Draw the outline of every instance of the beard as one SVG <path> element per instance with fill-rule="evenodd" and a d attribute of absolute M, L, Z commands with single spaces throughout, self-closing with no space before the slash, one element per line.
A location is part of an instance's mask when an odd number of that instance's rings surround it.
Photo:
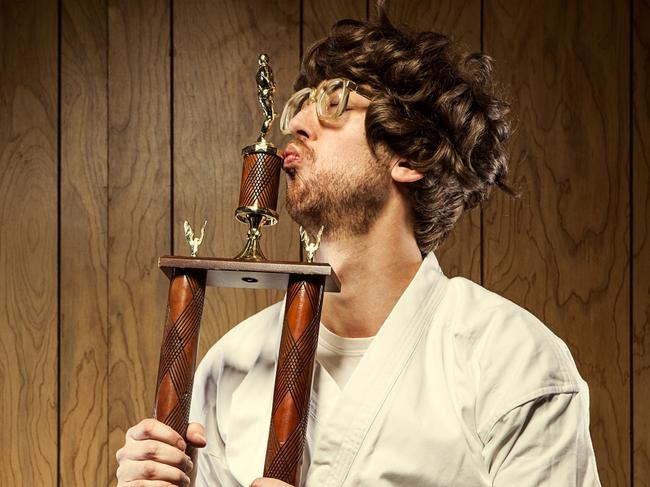
<path fill-rule="evenodd" d="M 387 165 L 369 156 L 362 160 L 358 160 L 343 169 L 343 164 L 327 164 L 317 160 L 313 151 L 299 142 L 293 142 L 301 147 L 301 158 L 307 165 L 309 169 L 307 173 L 300 167 L 287 173 L 286 209 L 290 216 L 310 233 L 315 235 L 323 225 L 323 236 L 328 239 L 364 235 L 368 233 L 387 201 L 391 179 L 390 173 Z"/>

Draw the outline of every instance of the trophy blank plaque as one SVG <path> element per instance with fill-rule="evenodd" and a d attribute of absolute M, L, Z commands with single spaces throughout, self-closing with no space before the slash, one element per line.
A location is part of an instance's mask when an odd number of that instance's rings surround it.
<path fill-rule="evenodd" d="M 186 436 L 204 296 L 206 286 L 225 287 L 287 289 L 287 298 L 277 366 L 271 420 L 264 471 L 264 476 L 278 479 L 297 486 L 299 465 L 302 458 L 314 361 L 318 337 L 323 295 L 324 291 L 339 292 L 340 282 L 328 264 L 265 261 L 259 262 L 228 259 L 164 256 L 159 259 L 159 267 L 171 278 L 156 392 L 154 417 L 168 425 L 184 437 Z"/>

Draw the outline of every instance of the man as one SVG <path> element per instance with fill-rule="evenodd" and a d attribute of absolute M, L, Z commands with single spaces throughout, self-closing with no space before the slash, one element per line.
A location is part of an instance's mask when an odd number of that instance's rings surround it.
<path fill-rule="evenodd" d="M 285 153 L 284 168 L 287 174 L 287 210 L 294 219 L 314 234 L 324 227 L 319 259 L 330 263 L 342 282 L 341 294 L 329 294 L 324 302 L 301 482 L 309 486 L 598 486 L 599 482 L 588 427 L 588 391 L 565 345 L 527 311 L 463 278 L 446 279 L 432 252 L 443 242 L 463 211 L 486 199 L 494 185 L 512 194 L 504 179 L 508 168 L 503 144 L 509 135 L 506 103 L 495 94 L 488 56 L 463 53 L 442 34 L 404 32 L 391 25 L 380 3 L 377 21 L 336 23 L 329 37 L 313 45 L 303 60 L 294 95 L 287 104 L 281 120 L 282 129 L 294 136 Z M 258 479 L 264 462 L 283 303 L 278 303 L 235 327 L 209 351 L 197 371 L 189 443 L 201 448 L 197 470 L 183 452 L 186 444 L 173 430 L 147 419 L 127 431 L 125 446 L 117 453 L 119 485 L 188 485 L 190 472 L 198 472 L 197 486 L 288 486 L 274 479 Z"/>

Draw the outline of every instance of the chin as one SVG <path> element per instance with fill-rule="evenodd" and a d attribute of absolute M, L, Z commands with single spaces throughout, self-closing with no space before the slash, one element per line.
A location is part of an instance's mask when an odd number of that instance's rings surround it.
<path fill-rule="evenodd" d="M 321 226 L 323 221 L 320 211 L 314 208 L 313 205 L 306 205 L 305 199 L 294 199 L 290 198 L 288 192 L 285 206 L 287 212 L 294 222 L 301 226 L 310 233 L 318 232 Z"/>
<path fill-rule="evenodd" d="M 287 209 L 291 214 L 292 209 L 298 212 L 302 211 L 302 207 L 311 206 L 309 202 L 313 197 L 313 192 L 305 185 L 303 181 L 298 178 L 287 180 L 285 204 Z"/>

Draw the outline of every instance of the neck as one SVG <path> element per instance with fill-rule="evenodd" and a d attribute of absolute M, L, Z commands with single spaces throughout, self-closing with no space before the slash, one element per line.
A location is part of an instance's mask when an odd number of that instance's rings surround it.
<path fill-rule="evenodd" d="M 343 337 L 366 337 L 375 335 L 414 276 L 423 260 L 413 235 L 411 221 L 403 203 L 390 198 L 388 203 L 368 233 L 363 235 L 337 237 L 331 240 L 324 239 L 318 253 L 318 260 L 331 265 L 341 282 L 341 293 L 328 293 L 324 300 L 321 321 L 331 331 Z"/>

